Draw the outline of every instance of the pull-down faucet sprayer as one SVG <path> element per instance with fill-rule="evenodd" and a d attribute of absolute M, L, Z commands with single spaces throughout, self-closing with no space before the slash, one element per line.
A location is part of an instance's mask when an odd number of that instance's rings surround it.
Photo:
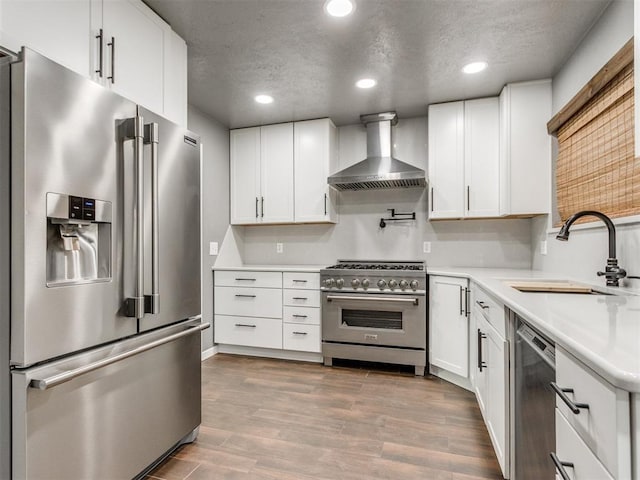
<path fill-rule="evenodd" d="M 556 239 L 562 241 L 568 241 L 569 235 L 569 230 L 571 226 L 575 221 L 584 216 L 595 216 L 604 222 L 608 229 L 609 237 L 609 253 L 606 267 L 604 272 L 600 271 L 596 272 L 598 276 L 605 276 L 607 286 L 619 286 L 619 280 L 623 278 L 627 275 L 625 270 L 618 266 L 618 262 L 616 256 L 616 237 L 615 226 L 609 217 L 602 213 L 597 211 L 585 210 L 576 213 L 567 219 L 556 236 Z"/>

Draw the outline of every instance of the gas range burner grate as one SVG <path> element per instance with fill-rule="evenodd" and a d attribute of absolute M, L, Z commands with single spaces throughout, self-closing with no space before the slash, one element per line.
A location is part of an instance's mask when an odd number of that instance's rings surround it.
<path fill-rule="evenodd" d="M 327 269 L 335 269 L 358 270 L 405 270 L 420 271 L 424 270 L 424 264 L 396 264 L 374 263 L 340 263 L 338 264 L 327 267 Z"/>

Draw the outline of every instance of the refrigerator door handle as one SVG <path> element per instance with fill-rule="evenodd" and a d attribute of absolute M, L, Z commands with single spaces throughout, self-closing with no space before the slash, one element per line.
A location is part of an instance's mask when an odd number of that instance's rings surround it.
<path fill-rule="evenodd" d="M 123 125 L 124 132 L 123 139 L 134 141 L 134 191 L 133 195 L 134 199 L 133 215 L 134 221 L 134 245 L 135 279 L 134 296 L 125 300 L 125 316 L 141 319 L 145 313 L 144 280 L 144 219 L 143 215 L 144 209 L 144 164 L 143 160 L 144 132 L 144 121 L 142 116 L 137 116 L 126 120 Z"/>
<path fill-rule="evenodd" d="M 52 376 L 40 379 L 35 378 L 30 380 L 29 387 L 34 389 L 45 390 L 52 388 L 69 381 L 77 377 L 139 354 L 157 347 L 174 341 L 180 338 L 196 333 L 200 332 L 210 327 L 210 323 L 202 323 L 185 330 L 151 342 L 121 353 L 94 362 L 74 369 L 62 372 Z"/>
<path fill-rule="evenodd" d="M 152 234 L 151 245 L 151 267 L 152 271 L 151 286 L 151 294 L 145 295 L 145 313 L 156 314 L 160 312 L 159 303 L 160 298 L 159 291 L 159 225 L 158 206 L 159 202 L 158 181 L 158 155 L 159 131 L 158 124 L 154 122 L 144 125 L 144 143 L 150 145 L 151 149 L 151 227 Z"/>

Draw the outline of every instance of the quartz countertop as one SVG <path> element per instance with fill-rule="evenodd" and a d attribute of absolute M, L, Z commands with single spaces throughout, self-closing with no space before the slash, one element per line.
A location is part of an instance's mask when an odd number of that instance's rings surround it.
<path fill-rule="evenodd" d="M 533 270 L 427 267 L 427 274 L 469 278 L 557 344 L 568 351 L 616 387 L 632 392 L 640 393 L 640 295 L 634 291 L 597 285 L 574 278 Z M 566 280 L 591 286 L 600 291 L 616 293 L 618 295 L 601 295 L 521 292 L 507 285 L 508 280 Z"/>
<path fill-rule="evenodd" d="M 326 268 L 326 265 L 243 265 L 241 266 L 213 266 L 211 270 L 226 271 L 262 271 L 285 272 L 298 272 L 319 273 L 321 269 Z"/>

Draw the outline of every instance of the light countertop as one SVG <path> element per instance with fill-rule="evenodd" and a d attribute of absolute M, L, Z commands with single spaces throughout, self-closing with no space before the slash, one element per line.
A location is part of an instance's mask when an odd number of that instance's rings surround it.
<path fill-rule="evenodd" d="M 244 265 L 240 266 L 230 266 L 220 267 L 216 266 L 212 267 L 212 270 L 225 271 L 261 271 L 284 272 L 298 272 L 319 273 L 321 269 L 326 268 L 326 265 Z"/>
<path fill-rule="evenodd" d="M 624 390 L 640 393 L 640 297 L 639 293 L 619 288 L 609 288 L 561 275 L 529 270 L 470 268 L 453 268 L 435 267 L 427 269 L 428 274 L 469 278 L 495 297 L 545 335 L 586 364 L 612 384 Z M 570 280 L 578 283 L 590 285 L 598 290 L 615 292 L 620 295 L 596 295 L 529 293 L 521 292 L 507 285 L 505 281 L 531 279 L 558 280 Z"/>

